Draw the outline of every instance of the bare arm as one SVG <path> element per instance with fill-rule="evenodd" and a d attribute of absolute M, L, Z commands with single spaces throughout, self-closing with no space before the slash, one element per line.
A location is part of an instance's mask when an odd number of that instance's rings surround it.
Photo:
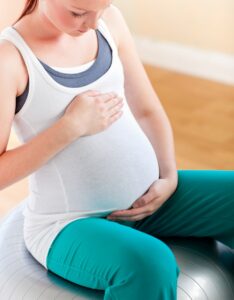
<path fill-rule="evenodd" d="M 79 137 L 76 131 L 76 136 L 64 116 L 50 127 L 26 143 L 14 149 L 6 151 L 12 124 L 15 112 L 15 100 L 17 93 L 17 89 L 18 75 L 14 66 L 18 64 L 15 60 L 15 55 L 12 55 L 11 49 L 5 44 L 1 44 L 0 47 L 0 110 L 0 190 L 1 190 L 24 178 L 39 168 L 70 143 Z"/>
<path fill-rule="evenodd" d="M 162 178 L 171 177 L 175 183 L 177 180 L 177 176 L 173 132 L 168 118 L 159 99 L 154 90 L 143 66 L 140 60 L 135 47 L 134 41 L 126 23 L 119 9 L 112 4 L 105 16 L 105 17 L 109 24 L 113 29 L 113 31 L 118 38 L 118 45 L 119 55 L 124 68 L 125 82 L 125 92 L 128 103 L 136 119 L 150 140 L 158 159 L 160 171 L 160 177 Z"/>
<path fill-rule="evenodd" d="M 50 127 L 44 131 L 39 134 L 28 142 L 14 149 L 4 152 L 0 157 L 0 190 L 1 190 L 11 185 L 27 176 L 35 171 L 50 160 L 54 156 L 74 140 L 74 135 L 72 135 L 70 130 L 66 130 L 67 122 L 63 117 L 60 119 Z"/>
<path fill-rule="evenodd" d="M 139 119 L 138 122 L 146 134 L 150 141 L 156 153 L 159 164 L 159 172 L 160 178 L 171 178 L 176 186 L 178 180 L 174 146 L 173 133 L 168 119 L 165 113 L 163 112 L 160 114 L 151 112 L 153 113 Z"/>

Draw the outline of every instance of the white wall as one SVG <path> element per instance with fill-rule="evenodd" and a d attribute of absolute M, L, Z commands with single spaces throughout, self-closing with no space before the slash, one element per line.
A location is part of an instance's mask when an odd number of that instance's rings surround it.
<path fill-rule="evenodd" d="M 180 1 L 172 0 L 114 0 L 113 4 L 119 7 L 125 16 L 130 28 L 139 36 L 146 36 L 161 41 L 167 41 L 179 43 L 204 49 L 207 49 L 229 54 L 234 54 L 234 0 L 178 0 Z"/>
<path fill-rule="evenodd" d="M 4 27 L 9 26 L 18 18 L 21 13 L 23 9 L 25 4 L 25 0 L 8 0 L 10 1 L 4 0 L 0 0 L 0 32 Z"/>

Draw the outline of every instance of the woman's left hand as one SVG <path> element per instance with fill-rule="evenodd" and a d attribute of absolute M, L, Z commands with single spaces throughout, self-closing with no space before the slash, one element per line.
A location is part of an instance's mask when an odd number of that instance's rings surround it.
<path fill-rule="evenodd" d="M 125 210 L 119 210 L 112 213 L 105 218 L 115 220 L 138 221 L 152 214 L 173 194 L 176 189 L 177 185 L 177 181 L 173 179 L 169 178 L 161 178 L 153 182 L 153 183 L 145 194 L 139 198 L 133 203 L 132 208 Z"/>

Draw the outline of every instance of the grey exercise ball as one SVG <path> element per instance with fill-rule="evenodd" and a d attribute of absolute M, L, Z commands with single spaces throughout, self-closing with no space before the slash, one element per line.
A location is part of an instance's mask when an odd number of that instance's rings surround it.
<path fill-rule="evenodd" d="M 225 245 L 210 238 L 199 238 L 191 237 L 181 238 L 178 237 L 174 238 L 159 238 L 162 240 L 168 245 L 174 254 L 181 271 L 177 283 L 177 294 L 178 300 L 234 300 L 234 251 Z"/>
<path fill-rule="evenodd" d="M 103 291 L 91 289 L 74 284 L 48 271 L 34 259 L 25 247 L 23 237 L 23 218 L 22 211 L 26 201 L 23 201 L 11 211 L 4 219 L 0 225 L 0 300 L 9 300 L 70 300 L 103 299 L 104 293 Z M 181 271 L 178 279 L 177 294 L 177 300 L 234 300 L 234 286 L 232 273 L 234 261 L 234 253 L 231 249 L 220 243 L 208 238 L 193 238 L 161 238 L 172 250 L 176 258 Z"/>

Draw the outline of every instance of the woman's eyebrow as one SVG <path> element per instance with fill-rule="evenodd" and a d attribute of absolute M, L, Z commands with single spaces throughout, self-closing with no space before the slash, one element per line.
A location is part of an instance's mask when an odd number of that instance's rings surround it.
<path fill-rule="evenodd" d="M 85 12 L 89 10 L 85 10 L 81 8 L 78 8 L 74 6 L 71 7 L 76 10 L 81 10 Z"/>

